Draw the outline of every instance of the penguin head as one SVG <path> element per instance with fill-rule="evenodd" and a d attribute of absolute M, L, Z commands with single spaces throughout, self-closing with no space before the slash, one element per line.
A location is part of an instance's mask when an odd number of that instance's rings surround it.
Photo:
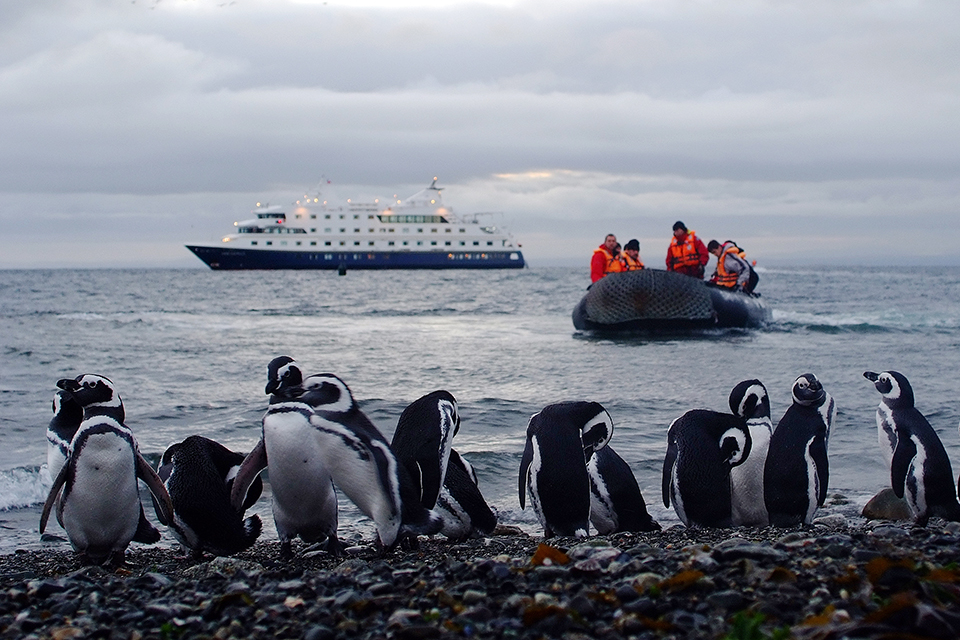
<path fill-rule="evenodd" d="M 765 417 L 770 418 L 770 407 L 766 387 L 757 378 L 743 381 L 736 385 L 729 396 L 729 405 L 732 412 L 742 418 L 747 419 Z"/>
<path fill-rule="evenodd" d="M 889 406 L 914 407 L 914 397 L 911 385 L 905 376 L 897 371 L 886 371 L 879 373 L 868 371 L 863 373 L 864 377 L 874 383 L 875 387 L 881 394 L 884 403 Z"/>
<path fill-rule="evenodd" d="M 310 405 L 314 410 L 338 413 L 346 413 L 357 409 L 356 403 L 349 388 L 340 378 L 333 374 L 324 373 L 308 376 L 298 387 L 301 392 L 297 400 Z"/>
<path fill-rule="evenodd" d="M 743 463 L 749 455 L 752 446 L 752 442 L 749 432 L 745 427 L 730 427 L 721 435 L 718 443 L 722 458 L 727 465 L 734 467 Z"/>
<path fill-rule="evenodd" d="M 805 373 L 796 379 L 792 387 L 792 395 L 795 403 L 805 406 L 818 406 L 824 402 L 826 395 L 821 383 L 813 373 Z"/>
<path fill-rule="evenodd" d="M 94 406 L 117 407 L 122 406 L 122 402 L 111 381 L 106 377 L 94 374 L 83 374 L 73 379 L 62 379 L 57 382 L 57 386 L 68 393 L 76 403 L 82 407 Z"/>
<path fill-rule="evenodd" d="M 579 410 L 582 416 L 586 418 L 581 429 L 581 438 L 583 445 L 585 461 L 589 461 L 594 452 L 606 446 L 613 434 L 613 422 L 611 416 L 598 402 L 584 402 Z"/>
<path fill-rule="evenodd" d="M 268 365 L 268 382 L 265 389 L 266 394 L 273 394 L 278 392 L 278 390 L 299 385 L 302 381 L 302 374 L 298 364 L 290 356 L 279 356 L 271 361 Z"/>
<path fill-rule="evenodd" d="M 79 423 L 82 418 L 82 408 L 73 398 L 72 394 L 64 389 L 60 389 L 54 395 L 52 403 L 52 408 L 55 419 L 71 422 Z"/>

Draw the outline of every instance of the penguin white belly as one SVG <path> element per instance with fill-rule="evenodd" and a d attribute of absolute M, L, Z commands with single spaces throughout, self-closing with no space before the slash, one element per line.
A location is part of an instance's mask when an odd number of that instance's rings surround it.
<path fill-rule="evenodd" d="M 48 441 L 47 458 L 47 470 L 50 478 L 49 482 L 52 483 L 59 473 L 63 465 L 66 461 L 66 457 L 60 446 Z"/>
<path fill-rule="evenodd" d="M 442 486 L 435 511 L 442 519 L 441 534 L 449 538 L 461 539 L 469 535 L 472 531 L 472 522 L 470 517 L 462 507 L 446 488 Z"/>
<path fill-rule="evenodd" d="M 317 429 L 317 437 L 325 457 L 325 462 L 336 485 L 363 513 L 374 520 L 381 542 L 390 547 L 397 538 L 401 523 L 401 516 L 397 461 L 386 443 L 374 440 L 371 445 L 385 462 L 387 468 L 381 469 L 377 458 L 358 442 L 355 434 L 332 422 L 324 420 L 324 428 Z M 352 440 L 357 446 L 344 445 Z"/>
<path fill-rule="evenodd" d="M 266 447 L 270 485 L 273 493 L 273 513 L 278 532 L 292 537 L 300 533 L 314 533 L 321 532 L 327 535 L 335 534 L 338 522 L 336 494 L 333 489 L 329 470 L 324 463 L 325 457 L 315 430 L 297 412 L 273 416 L 264 423 L 264 443 Z"/>
<path fill-rule="evenodd" d="M 928 506 L 924 480 L 926 460 L 926 450 L 917 436 L 911 435 L 911 439 L 916 447 L 917 452 L 910 464 L 907 471 L 904 486 L 904 496 L 908 504 L 913 511 L 915 516 L 928 513 Z"/>
<path fill-rule="evenodd" d="M 670 471 L 670 500 L 675 512 L 680 520 L 686 526 L 692 526 L 685 511 L 685 506 L 680 488 L 677 470 L 681 463 L 682 453 L 678 452 L 673 466 Z"/>
<path fill-rule="evenodd" d="M 605 535 L 616 531 L 618 524 L 617 516 L 610 495 L 609 489 L 599 471 L 597 464 L 598 456 L 593 455 L 587 465 L 588 474 L 591 480 L 590 503 L 590 521 L 600 535 Z"/>
<path fill-rule="evenodd" d="M 547 525 L 539 494 L 538 478 L 542 468 L 542 460 L 540 454 L 540 446 L 537 436 L 531 436 L 532 448 L 532 458 L 527 471 L 526 485 L 531 504 L 538 519 L 542 526 L 546 529 Z"/>
<path fill-rule="evenodd" d="M 764 421 L 752 422 L 748 420 L 748 428 L 752 444 L 747 460 L 731 469 L 731 521 L 734 526 L 766 526 L 769 522 L 769 516 L 765 508 L 763 479 L 765 464 L 772 432 L 768 422 Z"/>
<path fill-rule="evenodd" d="M 114 434 L 104 433 L 88 436 L 80 454 L 75 456 L 75 473 L 69 494 L 64 501 L 62 512 L 64 527 L 72 544 L 77 551 L 123 549 L 134 537 L 139 520 L 140 504 L 133 451 L 128 441 Z"/>
<path fill-rule="evenodd" d="M 806 444 L 804 451 L 804 458 L 806 467 L 807 479 L 807 508 L 804 518 L 804 523 L 808 525 L 812 523 L 813 518 L 818 508 L 818 504 L 820 488 L 819 483 L 819 477 L 817 465 L 811 454 L 810 449 L 816 439 L 812 438 Z"/>
<path fill-rule="evenodd" d="M 878 408 L 876 416 L 878 432 L 878 442 L 888 468 L 891 464 L 898 440 L 896 433 L 891 409 L 882 402 Z"/>

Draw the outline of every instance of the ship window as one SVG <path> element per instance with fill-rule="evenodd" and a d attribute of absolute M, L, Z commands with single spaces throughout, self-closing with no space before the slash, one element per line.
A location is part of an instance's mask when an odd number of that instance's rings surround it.
<path fill-rule="evenodd" d="M 431 241 L 431 246 L 436 246 L 437 244 L 437 242 L 435 241 Z"/>
<path fill-rule="evenodd" d="M 493 242 L 491 241 L 487 241 L 487 246 L 493 246 Z"/>
<path fill-rule="evenodd" d="M 310 244 L 310 246 L 315 246 L 317 245 L 316 241 L 311 241 Z"/>
<path fill-rule="evenodd" d="M 404 246 L 408 246 L 408 241 L 403 241 L 402 244 Z"/>
<path fill-rule="evenodd" d="M 286 246 L 288 244 L 287 241 L 281 241 L 281 246 Z"/>
<path fill-rule="evenodd" d="M 449 241 L 445 241 L 445 246 L 450 246 L 451 244 L 451 242 Z"/>
<path fill-rule="evenodd" d="M 394 246 L 395 244 L 395 242 L 393 241 L 389 241 L 388 244 L 388 246 Z"/>
<path fill-rule="evenodd" d="M 465 246 L 466 243 L 464 241 L 460 241 L 459 244 L 461 246 Z"/>
<path fill-rule="evenodd" d="M 331 241 L 325 241 L 324 244 L 324 246 L 331 246 Z"/>
<path fill-rule="evenodd" d="M 354 241 L 354 246 L 360 246 L 360 242 L 358 241 Z"/>
<path fill-rule="evenodd" d="M 375 242 L 373 241 L 369 241 L 368 244 L 368 246 L 375 246 Z"/>
<path fill-rule="evenodd" d="M 343 220 L 345 217 L 342 213 L 339 217 L 339 219 Z"/>
<path fill-rule="evenodd" d="M 437 233 L 437 228 L 431 228 L 431 233 Z"/>
<path fill-rule="evenodd" d="M 479 246 L 479 241 L 473 241 L 473 246 Z"/>
<path fill-rule="evenodd" d="M 339 244 L 341 246 L 345 246 L 345 242 L 344 241 L 340 241 Z"/>
<path fill-rule="evenodd" d="M 373 215 L 368 215 L 368 219 L 371 220 L 372 220 L 376 217 Z"/>
<path fill-rule="evenodd" d="M 264 243 L 268 246 L 270 246 L 274 243 L 271 241 L 267 241 Z"/>
<path fill-rule="evenodd" d="M 417 233 L 423 233 L 423 228 L 417 228 Z"/>
<path fill-rule="evenodd" d="M 311 214 L 310 217 L 310 219 L 316 219 L 317 217 L 317 215 L 315 214 Z"/>
<path fill-rule="evenodd" d="M 380 233 L 385 233 L 386 231 L 386 229 L 384 228 L 380 228 Z M 372 229 L 371 230 L 372 232 Z"/>
<path fill-rule="evenodd" d="M 311 228 L 310 231 L 310 233 L 316 233 L 316 228 Z"/>
<path fill-rule="evenodd" d="M 358 228 L 354 228 L 353 231 L 355 233 L 360 233 L 361 230 Z"/>
<path fill-rule="evenodd" d="M 296 241 L 296 246 L 301 246 L 301 241 Z"/>
<path fill-rule="evenodd" d="M 346 231 L 346 229 L 344 228 L 340 228 L 339 231 L 341 233 L 345 233 Z"/>
<path fill-rule="evenodd" d="M 326 233 L 330 233 L 332 230 L 331 228 L 327 227 L 328 228 L 324 228 L 324 232 Z"/>
<path fill-rule="evenodd" d="M 451 233 L 452 231 L 452 229 L 450 228 L 446 228 L 445 231 L 447 233 Z"/>
<path fill-rule="evenodd" d="M 466 228 L 460 228 L 459 231 L 460 233 L 464 233 L 466 232 Z"/>
<path fill-rule="evenodd" d="M 375 231 L 375 229 L 373 228 L 369 228 L 368 231 L 370 233 L 374 233 Z"/>
<path fill-rule="evenodd" d="M 402 232 L 404 233 L 408 233 L 410 232 L 409 228 L 403 228 Z"/>
<path fill-rule="evenodd" d="M 359 219 L 359 215 L 355 214 L 353 217 L 354 220 L 358 220 Z"/>
<path fill-rule="evenodd" d="M 331 215 L 329 214 L 325 214 L 323 218 L 329 220 L 331 217 Z"/>
<path fill-rule="evenodd" d="M 394 228 L 390 228 L 388 229 L 389 233 L 394 233 L 395 231 L 395 229 Z"/>
<path fill-rule="evenodd" d="M 417 241 L 417 246 L 422 246 L 423 242 L 421 241 Z"/>
<path fill-rule="evenodd" d="M 333 254 L 329 253 L 325 254 L 324 255 L 324 259 L 328 260 L 332 260 L 333 258 Z M 327 244 L 329 244 L 328 242 Z"/>
<path fill-rule="evenodd" d="M 251 241 L 251 245 L 255 246 L 258 245 L 258 241 L 254 240 L 255 241 Z"/>

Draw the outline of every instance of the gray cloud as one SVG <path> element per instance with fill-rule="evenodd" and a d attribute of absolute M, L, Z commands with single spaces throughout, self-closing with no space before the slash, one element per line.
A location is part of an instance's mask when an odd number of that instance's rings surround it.
<path fill-rule="evenodd" d="M 464 4 L 435 9 L 385 9 L 262 1 L 50 2 L 0 7 L 0 190 L 8 203 L 81 228 L 59 238 L 63 225 L 34 220 L 26 227 L 19 213 L 0 212 L 0 231 L 23 238 L 23 256 L 0 255 L 0 267 L 82 264 L 132 264 L 137 260 L 91 261 L 90 242 L 116 247 L 146 242 L 152 264 L 193 264 L 182 248 L 187 223 L 213 240 L 264 194 L 292 199 L 324 174 L 364 194 L 410 193 L 438 172 L 456 209 L 500 209 L 534 263 L 586 258 L 606 230 L 645 238 L 653 253 L 677 217 L 718 235 L 751 239 L 755 253 L 773 262 L 887 260 L 886 250 L 907 261 L 951 261 L 960 233 L 949 224 L 960 200 L 959 40 L 953 35 L 960 7 L 938 2 L 753 2 L 731 7 L 698 2 L 519 3 L 511 7 Z M 936 246 L 918 230 L 947 223 Z M 54 253 L 44 248 L 54 236 L 61 245 Z"/>

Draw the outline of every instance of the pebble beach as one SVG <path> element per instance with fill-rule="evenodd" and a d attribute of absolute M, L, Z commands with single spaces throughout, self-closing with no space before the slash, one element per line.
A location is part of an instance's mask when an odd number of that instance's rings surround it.
<path fill-rule="evenodd" d="M 0 633 L 4 637 L 38 639 L 299 638 L 315 640 L 334 638 L 607 638 L 731 638 L 735 639 L 952 638 L 960 637 L 960 569 L 957 565 L 960 524 L 934 519 L 923 529 L 906 523 L 825 516 L 809 527 L 779 528 L 689 529 L 678 525 L 659 532 L 546 540 L 503 526 L 493 536 L 461 542 L 421 538 L 417 550 L 395 550 L 379 557 L 371 545 L 357 545 L 342 559 L 301 544 L 290 561 L 280 561 L 278 542 L 269 539 L 234 557 L 185 558 L 177 549 L 132 545 L 122 568 L 82 567 L 72 553 L 60 551 L 20 551 L 0 557 Z"/>

